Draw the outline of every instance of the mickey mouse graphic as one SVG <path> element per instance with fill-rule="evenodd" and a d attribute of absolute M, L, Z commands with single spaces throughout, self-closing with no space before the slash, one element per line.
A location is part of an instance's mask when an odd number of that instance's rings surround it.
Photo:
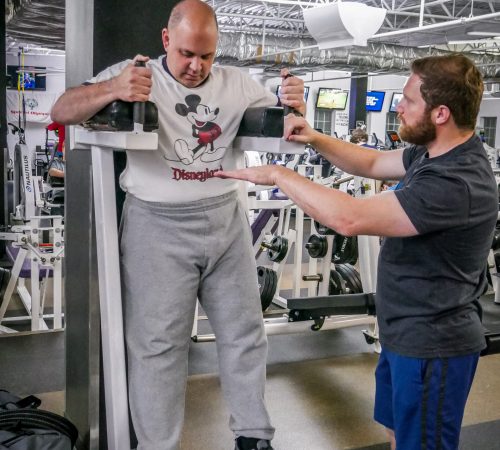
<path fill-rule="evenodd" d="M 175 111 L 180 115 L 186 118 L 192 125 L 192 136 L 199 139 L 197 141 L 198 145 L 194 148 L 190 149 L 187 142 L 182 139 L 175 140 L 174 149 L 179 161 L 186 165 L 190 165 L 198 158 L 205 163 L 221 160 L 227 147 L 215 148 L 214 142 L 222 133 L 221 127 L 213 122 L 217 117 L 219 112 L 219 108 L 212 110 L 209 106 L 201 104 L 201 98 L 197 95 L 189 95 L 185 97 L 185 104 L 179 103 L 175 104 Z"/>

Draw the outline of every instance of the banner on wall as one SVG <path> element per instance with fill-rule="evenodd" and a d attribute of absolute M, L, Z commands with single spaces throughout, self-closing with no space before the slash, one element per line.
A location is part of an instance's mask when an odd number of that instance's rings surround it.
<path fill-rule="evenodd" d="M 26 119 L 27 122 L 47 123 L 51 123 L 50 114 L 51 109 L 58 96 L 58 93 L 52 93 L 32 91 L 24 91 L 24 95 Z M 22 115 L 22 99 L 20 99 L 20 92 L 13 90 L 7 90 L 7 117 L 8 121 L 17 124 L 20 111 Z"/>
<path fill-rule="evenodd" d="M 335 111 L 335 116 L 334 129 L 339 137 L 344 137 L 348 135 L 349 135 L 349 115 L 347 112 L 343 111 Z"/>

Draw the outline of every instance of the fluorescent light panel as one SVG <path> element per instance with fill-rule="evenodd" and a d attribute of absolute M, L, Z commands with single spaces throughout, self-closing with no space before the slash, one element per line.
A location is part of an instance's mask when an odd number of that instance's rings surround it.
<path fill-rule="evenodd" d="M 466 34 L 469 36 L 475 36 L 494 37 L 500 37 L 500 32 L 482 31 L 468 31 Z"/>

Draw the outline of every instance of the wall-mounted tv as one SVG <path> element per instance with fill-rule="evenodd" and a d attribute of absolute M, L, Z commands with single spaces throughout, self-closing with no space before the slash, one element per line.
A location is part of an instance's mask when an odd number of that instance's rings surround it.
<path fill-rule="evenodd" d="M 397 112 L 396 109 L 403 96 L 403 94 L 401 93 L 393 93 L 389 110 L 389 112 Z"/>
<path fill-rule="evenodd" d="M 33 90 L 46 90 L 46 67 L 38 67 L 30 66 L 20 67 L 12 65 L 7 65 L 7 73 L 8 77 L 7 88 L 12 89 L 16 89 Z"/>
<path fill-rule="evenodd" d="M 366 98 L 366 111 L 378 112 L 382 111 L 385 96 L 385 92 L 381 91 L 368 91 Z"/>
<path fill-rule="evenodd" d="M 316 106 L 318 108 L 337 110 L 344 110 L 346 107 L 348 95 L 348 92 L 337 89 L 329 88 L 319 88 Z"/>
<path fill-rule="evenodd" d="M 308 102 L 307 101 L 309 90 L 309 86 L 304 86 L 304 102 Z M 279 98 L 281 94 L 281 85 L 278 85 L 276 90 L 276 94 Z"/>

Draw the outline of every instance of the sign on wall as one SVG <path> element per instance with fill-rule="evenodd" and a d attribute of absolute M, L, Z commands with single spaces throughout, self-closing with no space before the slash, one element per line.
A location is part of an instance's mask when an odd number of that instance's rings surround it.
<path fill-rule="evenodd" d="M 51 123 L 50 112 L 52 107 L 58 97 L 57 93 L 30 91 L 24 91 L 24 98 L 26 118 L 26 122 Z M 17 124 L 19 115 L 19 113 L 23 111 L 22 104 L 22 97 L 18 91 L 11 90 L 7 90 L 7 121 Z"/>
<path fill-rule="evenodd" d="M 343 137 L 348 135 L 349 133 L 349 116 L 348 112 L 344 111 L 335 111 L 335 125 L 334 129 L 337 133 L 338 137 Z"/>

